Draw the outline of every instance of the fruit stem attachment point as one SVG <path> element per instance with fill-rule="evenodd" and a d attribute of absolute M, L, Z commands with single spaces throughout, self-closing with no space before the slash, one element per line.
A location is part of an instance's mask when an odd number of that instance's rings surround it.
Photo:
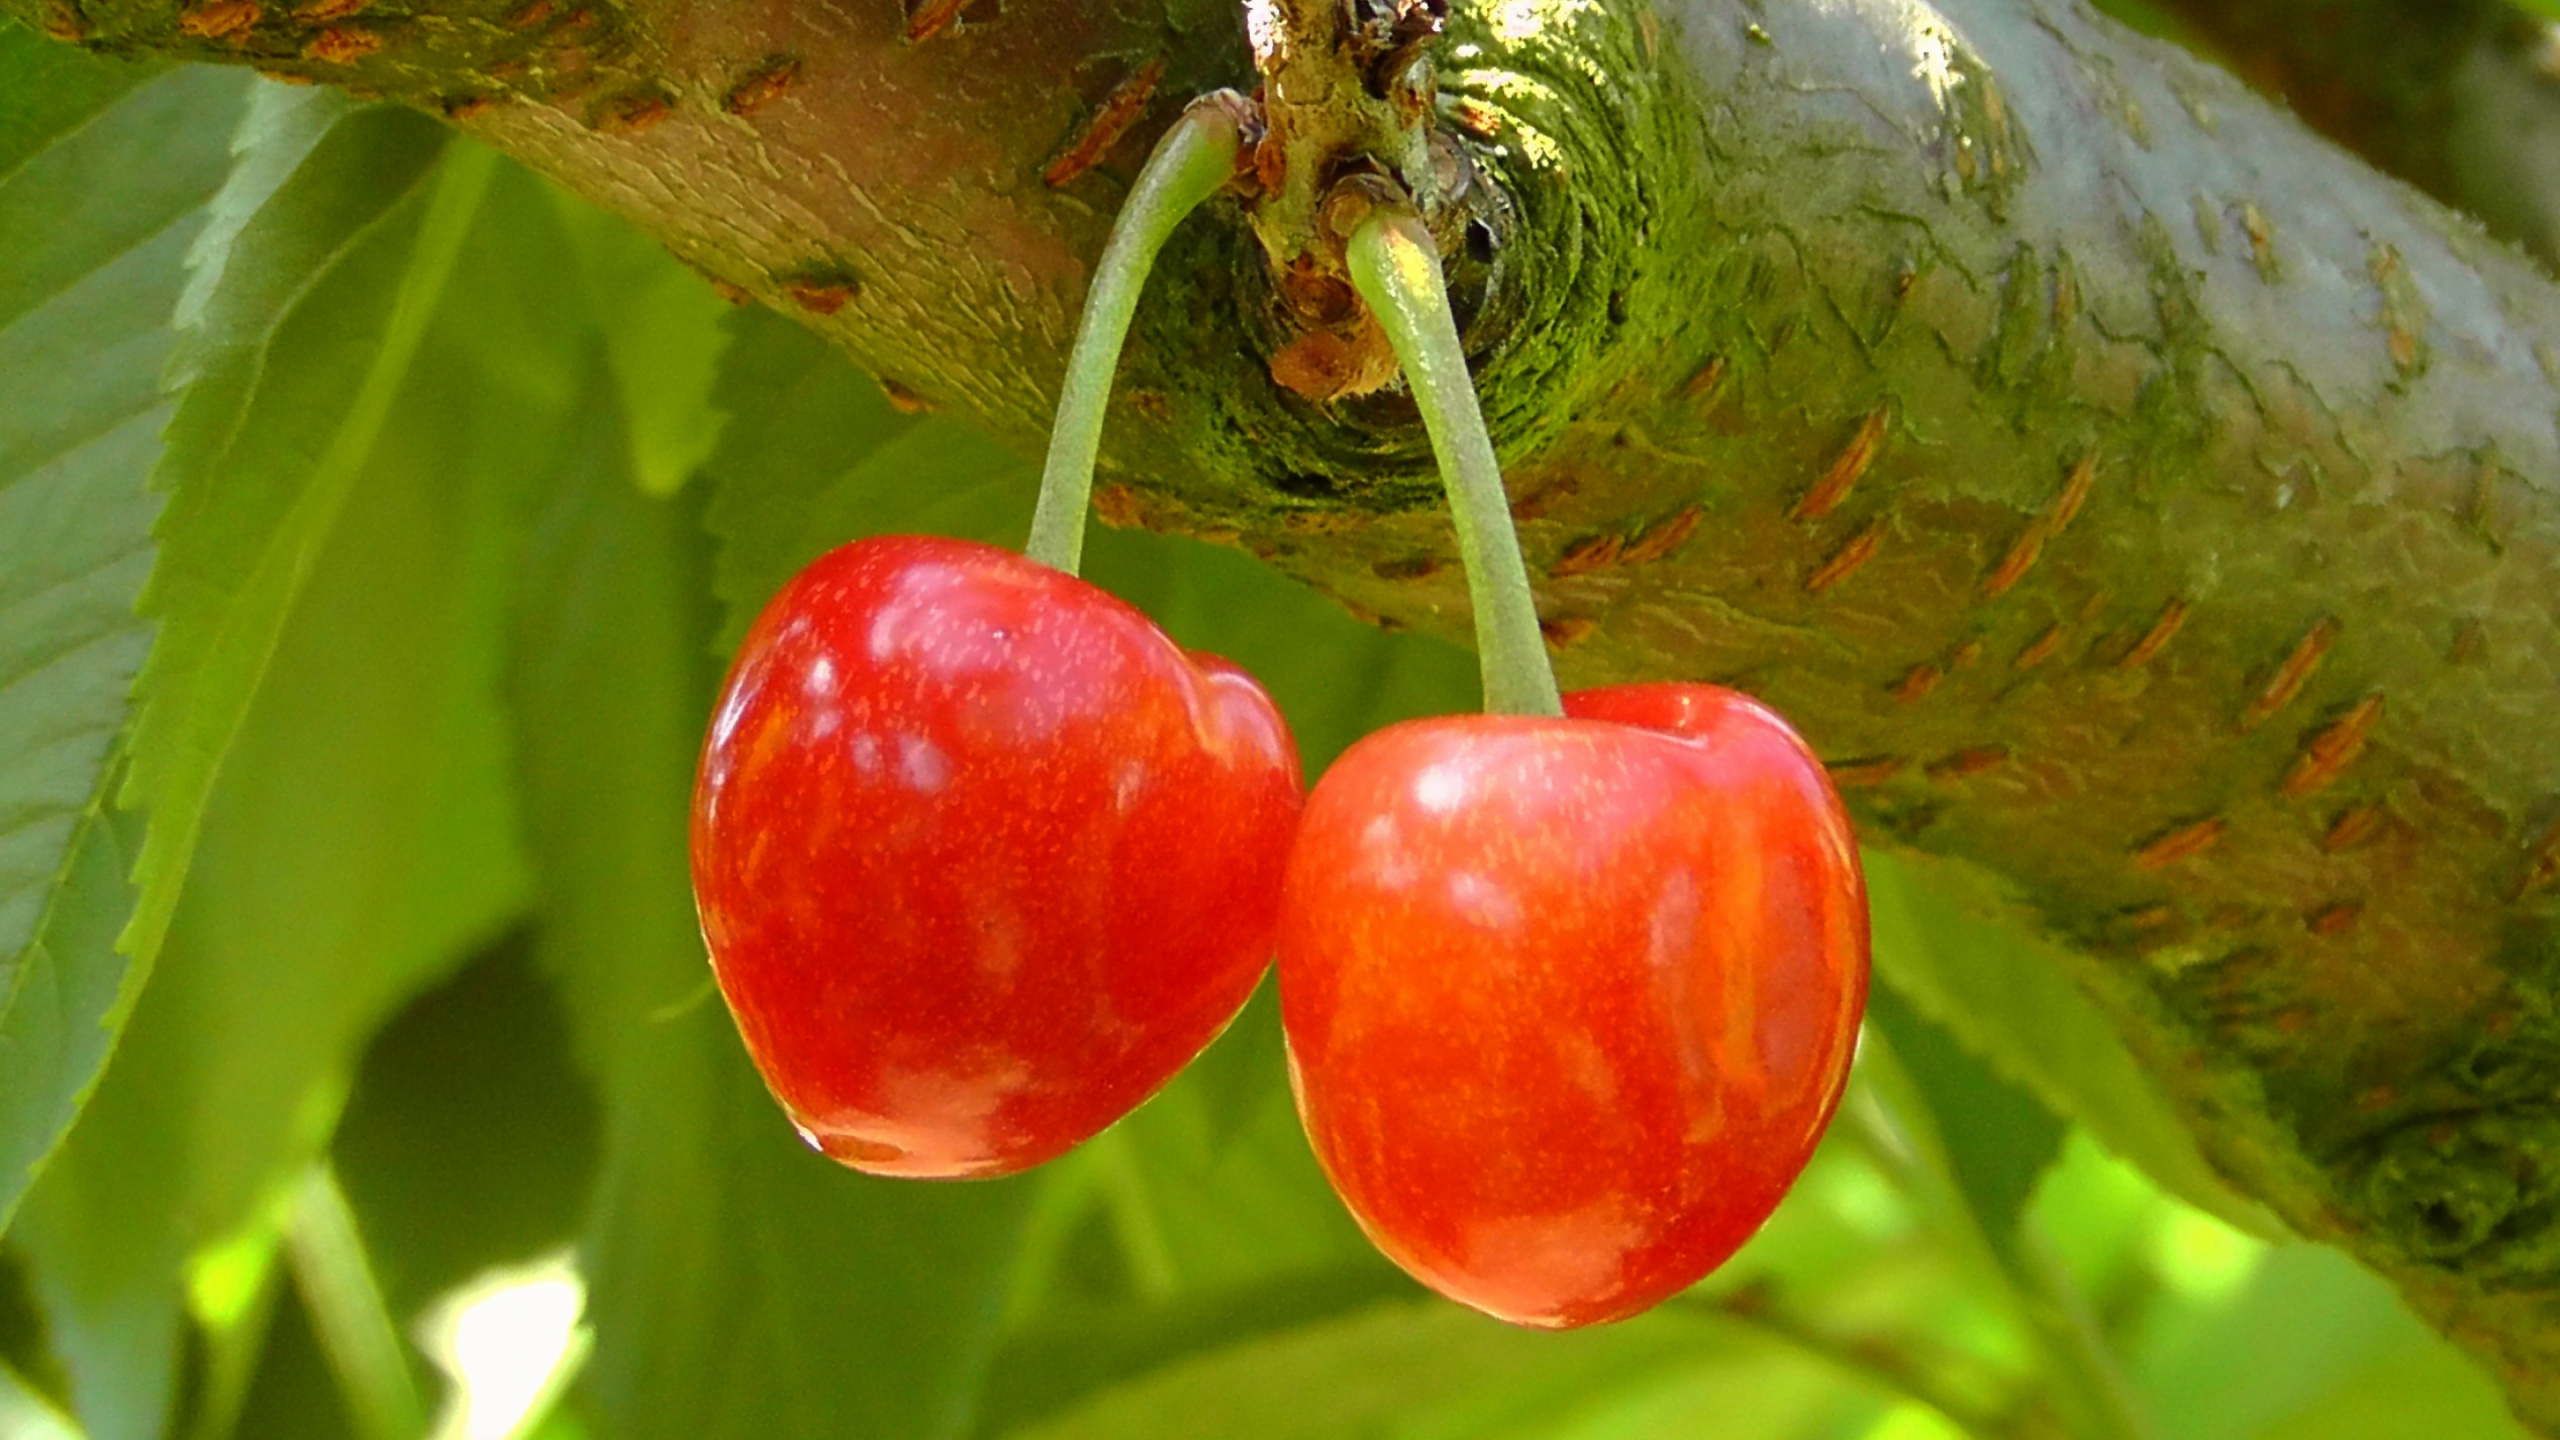
<path fill-rule="evenodd" d="M 1079 569 L 1096 456 L 1116 366 L 1139 298 L 1158 253 L 1177 224 L 1233 178 L 1242 137 L 1244 101 L 1232 92 L 1220 91 L 1196 99 L 1157 143 L 1118 213 L 1093 277 L 1069 357 L 1025 554 L 1071 575 Z"/>
<path fill-rule="evenodd" d="M 1415 212 L 1400 206 L 1383 205 L 1370 211 L 1352 230 L 1345 257 L 1354 287 L 1378 319 L 1405 373 L 1442 471 L 1472 602 L 1486 710 L 1491 713 L 1558 716 L 1562 709 L 1493 445 L 1484 421 L 1450 305 L 1435 243 Z"/>

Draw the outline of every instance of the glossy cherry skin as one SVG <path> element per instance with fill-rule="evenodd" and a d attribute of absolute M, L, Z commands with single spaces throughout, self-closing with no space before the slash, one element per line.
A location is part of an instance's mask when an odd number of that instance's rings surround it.
<path fill-rule="evenodd" d="M 1293 741 L 1268 695 L 1232 663 L 1183 651 L 1139 611 L 1094 586 L 1009 551 L 945 538 L 897 536 L 858 541 L 822 557 L 788 583 L 756 621 L 732 667 L 701 757 L 690 846 L 697 906 L 718 982 L 767 1085 L 808 1141 L 839 1161 L 874 1174 L 932 1177 L 1003 1175 L 1051 1159 L 1101 1130 L 1165 1083 L 1234 1017 L 1268 963 L 1280 881 L 1303 790 Z"/>
<path fill-rule="evenodd" d="M 1773 1210 L 1808 1158 L 1842 1096 L 1866 996 L 1869 927 L 1852 830 L 1818 760 L 1775 714 L 1738 693 L 1702 685 L 1637 685 L 1566 696 L 1567 719 L 1467 715 L 1410 722 L 1365 737 L 1327 771 L 1307 803 L 1285 886 L 1277 961 L 1293 1088 L 1317 1158 L 1363 1229 L 1392 1260 L 1439 1293 L 1514 1323 L 1558 1329 L 1625 1318 L 1692 1284 L 1730 1255 Z"/>

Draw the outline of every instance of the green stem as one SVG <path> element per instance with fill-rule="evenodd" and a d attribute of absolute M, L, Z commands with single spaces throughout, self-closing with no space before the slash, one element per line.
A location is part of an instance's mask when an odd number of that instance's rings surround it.
<path fill-rule="evenodd" d="M 1142 1300 L 1163 1301 L 1179 1291 L 1178 1274 L 1134 1144 L 1125 1128 L 1114 1126 L 1090 1142 L 1097 1155 L 1098 1177 L 1106 1214 L 1120 1242 L 1134 1286 Z"/>
<path fill-rule="evenodd" d="M 1360 222 L 1349 240 L 1347 256 L 1354 287 L 1378 318 L 1404 370 L 1442 469 L 1473 606 L 1486 709 L 1492 713 L 1558 715 L 1562 710 L 1493 446 L 1476 397 L 1433 240 L 1415 214 L 1397 207 L 1379 207 Z"/>
<path fill-rule="evenodd" d="M 2110 1352 L 2065 1275 L 2048 1258 L 2034 1254 L 2025 1234 L 2001 1235 L 1988 1226 L 1958 1180 L 1935 1107 L 1887 1039 L 1871 1025 L 1862 1038 L 1859 1057 L 1870 1103 L 1851 1103 L 1843 1112 L 1879 1167 L 1927 1210 L 1962 1260 L 2004 1300 L 2046 1358 L 2045 1374 L 2055 1406 L 2069 1421 L 2070 1432 L 2096 1440 L 2149 1440 L 2150 1431 Z"/>
<path fill-rule="evenodd" d="M 1971 1440 L 2006 1440 L 2018 1431 L 2006 1420 L 1963 1398 L 1919 1360 L 1899 1350 L 1835 1336 L 1808 1320 L 1761 1304 L 1745 1303 L 1741 1295 L 1711 1296 L 1692 1294 L 1674 1300 L 1677 1307 L 1708 1315 L 1754 1331 L 1854 1377 L 1895 1398 L 1931 1410 Z"/>
<path fill-rule="evenodd" d="M 350 1205 L 325 1158 L 308 1171 L 286 1231 L 285 1248 L 323 1352 L 340 1383 L 364 1440 L 413 1440 L 425 1432 L 424 1410 L 401 1339 L 369 1261 Z"/>
<path fill-rule="evenodd" d="M 1156 257 L 1178 223 L 1231 180 L 1241 139 L 1236 100 L 1225 91 L 1196 100 L 1157 144 L 1119 212 L 1097 265 L 1071 350 L 1025 554 L 1071 575 L 1079 568 L 1095 461 L 1113 377 L 1135 307 Z"/>

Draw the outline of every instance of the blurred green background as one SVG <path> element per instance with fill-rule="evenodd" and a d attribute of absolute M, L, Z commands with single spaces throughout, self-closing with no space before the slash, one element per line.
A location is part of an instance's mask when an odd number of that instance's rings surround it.
<path fill-rule="evenodd" d="M 692 764 L 722 657 L 756 607 L 802 562 L 855 534 L 915 529 L 1015 542 L 1027 524 L 1034 468 L 953 419 L 908 411 L 792 322 L 725 302 L 648 240 L 418 116 L 228 73 L 112 66 L 0 25 L 0 985 L 0 1437 L 1063 1437 L 1712 1437 L 1856 1440 L 2076 1436 L 2217 1440 L 2457 1440 L 2518 1435 L 2489 1381 L 2350 1261 L 2294 1242 L 2221 1188 L 2102 1021 L 2030 942 L 1982 919 L 1980 878 L 1875 858 L 1879 986 L 1850 1100 L 1802 1183 L 1754 1244 L 1696 1291 L 1628 1324 L 1564 1336 L 1517 1332 L 1426 1296 L 1370 1251 L 1316 1171 L 1291 1110 L 1269 989 L 1164 1095 L 1070 1159 L 1008 1182 L 915 1186 L 852 1175 L 806 1151 L 762 1093 L 710 985 L 689 903 L 683 840 Z M 1244 556 L 1168 536 L 1099 531 L 1088 574 L 1267 681 L 1316 769 L 1369 728 L 1474 704 L 1472 658 L 1438 641 L 1375 631 Z"/>

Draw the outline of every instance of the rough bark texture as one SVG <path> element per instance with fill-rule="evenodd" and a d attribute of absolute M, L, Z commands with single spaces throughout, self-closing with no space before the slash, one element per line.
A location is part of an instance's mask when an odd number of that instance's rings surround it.
<path fill-rule="evenodd" d="M 2495 233 L 2519 243 L 2549 266 L 2560 268 L 2560 34 L 2551 23 L 2529 20 L 2504 0 L 2155 0 L 2212 44 L 2246 78 L 2284 99 L 2310 124 L 2430 193 L 2476 216 Z"/>
<path fill-rule="evenodd" d="M 1442 111 L 1513 205 L 1461 275 L 1482 379 L 1567 682 L 1684 675 L 1743 682 L 1787 710 L 1838 768 L 1874 837 L 1980 866 L 2014 889 L 2021 919 L 2078 947 L 2080 974 L 2186 1109 L 2215 1162 L 2304 1233 L 2351 1248 L 2496 1369 L 2531 1422 L 2560 1434 L 2560 978 L 2551 929 L 2560 873 L 2559 288 L 2471 225 L 2318 139 L 2230 78 L 2059 0 L 1491 0 L 1460 9 L 1442 53 Z M 815 323 L 882 375 L 1030 443 L 1041 428 L 1084 275 L 1128 169 L 1183 95 L 1249 80 L 1241 24 L 1229 0 L 929 0 L 909 14 L 887 0 L 317 0 L 300 11 L 231 0 L 0 0 L 67 36 L 352 83 L 432 107 L 649 228 L 689 261 Z M 1276 389 L 1263 365 L 1286 335 L 1246 229 L 1233 215 L 1186 232 L 1149 296 L 1112 424 L 1105 514 L 1239 542 L 1382 620 L 1463 635 L 1465 596 L 1409 404 L 1391 395 L 1318 407 Z"/>

